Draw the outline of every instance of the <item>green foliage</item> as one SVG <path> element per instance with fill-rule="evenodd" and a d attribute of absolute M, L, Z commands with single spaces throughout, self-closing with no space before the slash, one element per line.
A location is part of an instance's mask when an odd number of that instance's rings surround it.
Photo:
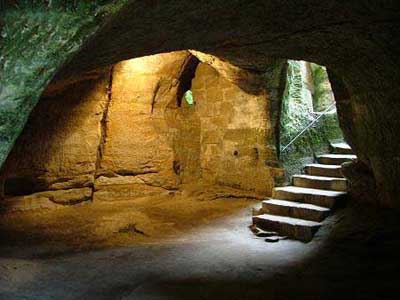
<path fill-rule="evenodd" d="M 285 90 L 282 103 L 281 124 L 281 144 L 286 145 L 308 124 L 313 120 L 307 101 L 308 100 L 305 91 L 306 88 L 304 84 L 301 68 L 301 62 L 290 60 L 288 62 L 288 66 Z"/>
<path fill-rule="evenodd" d="M 334 101 L 334 98 L 329 80 L 327 72 L 325 67 L 312 63 L 311 62 L 310 67 L 312 76 L 314 83 L 313 103 L 314 111 L 323 111 L 329 107 Z"/>
<path fill-rule="evenodd" d="M 310 71 L 312 76 L 307 78 L 309 74 L 304 72 L 306 66 L 304 62 L 294 61 L 289 61 L 288 66 L 286 87 L 282 103 L 281 126 L 281 149 L 292 141 L 305 128 L 317 118 L 321 115 L 314 112 L 312 103 L 315 103 L 316 99 L 320 100 L 322 96 L 332 93 L 325 68 L 311 63 Z M 330 141 L 343 139 L 336 112 L 324 115 L 288 148 L 281 155 L 281 159 L 286 169 L 288 178 L 295 173 L 299 173 L 303 164 L 312 162 L 315 155 L 322 152 L 326 152 Z M 330 99 L 329 105 L 331 105 L 334 99 Z M 315 90 L 311 97 L 311 90 Z"/>
<path fill-rule="evenodd" d="M 184 95 L 186 101 L 189 105 L 193 105 L 194 103 L 193 95 L 191 90 L 188 90 Z"/>

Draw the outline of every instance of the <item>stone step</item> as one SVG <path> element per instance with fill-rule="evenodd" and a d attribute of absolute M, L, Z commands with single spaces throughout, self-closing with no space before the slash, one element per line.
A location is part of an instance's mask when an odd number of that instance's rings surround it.
<path fill-rule="evenodd" d="M 283 199 L 291 201 L 295 201 L 303 203 L 307 203 L 329 208 L 333 208 L 337 202 L 345 198 L 347 193 L 345 192 L 316 189 L 307 188 L 292 186 L 287 186 L 285 187 L 278 187 L 273 189 L 272 198 L 279 199 Z"/>
<path fill-rule="evenodd" d="M 339 165 L 316 164 L 309 164 L 304 167 L 304 169 L 306 174 L 311 175 L 317 176 L 336 177 L 343 177 L 342 173 L 341 172 L 341 166 Z"/>
<path fill-rule="evenodd" d="M 343 191 L 347 191 L 348 187 L 347 185 L 347 181 L 345 178 L 329 177 L 322 176 L 304 175 L 294 175 L 292 178 L 294 186 L 317 189 L 326 190 Z"/>
<path fill-rule="evenodd" d="M 271 215 L 269 214 L 263 214 L 265 215 L 253 216 L 253 224 L 254 224 L 264 230 L 272 231 L 276 231 L 281 235 L 287 236 L 290 238 L 299 240 L 305 242 L 311 241 L 314 235 L 322 225 L 321 223 L 317 222 L 282 216 Z"/>
<path fill-rule="evenodd" d="M 337 154 L 353 154 L 353 150 L 351 148 L 347 143 L 342 142 L 340 143 L 331 143 L 330 148 L 332 153 Z"/>
<path fill-rule="evenodd" d="M 308 204 L 296 202 L 277 199 L 270 199 L 262 201 L 262 212 L 264 213 L 302 219 L 318 222 L 320 222 L 328 216 L 330 212 L 329 208 Z"/>
<path fill-rule="evenodd" d="M 357 157 L 356 155 L 344 154 L 326 154 L 322 155 L 319 155 L 317 159 L 320 164 L 339 165 L 343 164 L 341 163 L 352 161 L 357 159 Z"/>

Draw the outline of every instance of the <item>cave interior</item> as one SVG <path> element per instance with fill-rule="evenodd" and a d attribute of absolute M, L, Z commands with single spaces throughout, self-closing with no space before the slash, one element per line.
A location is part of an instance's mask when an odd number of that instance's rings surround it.
<path fill-rule="evenodd" d="M 16 15 L 27 20 L 26 29 L 12 35 L 13 26 L 0 27 L 9 64 L 0 64 L 3 85 L 0 90 L 0 269 L 0 299 L 287 299 L 293 297 L 304 299 L 396 299 L 400 224 L 399 220 L 400 190 L 396 178 L 400 178 L 399 98 L 400 6 L 396 1 L 354 2 L 330 1 L 270 1 L 199 3 L 195 1 L 163 1 L 139 4 L 135 1 L 122 1 L 114 8 L 111 4 L 95 18 L 96 26 L 78 22 L 81 3 L 53 11 L 48 7 L 19 5 L 16 0 L 3 4 L 5 25 Z M 60 60 L 56 62 L 34 50 L 38 44 L 43 50 L 50 39 L 30 41 L 29 22 L 46 16 L 58 18 L 59 22 L 74 22 L 79 30 L 64 40 L 79 46 L 56 49 Z M 25 64 L 29 66 L 18 77 L 11 74 Z M 32 54 L 10 56 L 30 47 Z M 21 47 L 16 39 L 25 36 L 28 45 Z M 62 36 L 64 29 L 50 28 L 56 36 Z"/>

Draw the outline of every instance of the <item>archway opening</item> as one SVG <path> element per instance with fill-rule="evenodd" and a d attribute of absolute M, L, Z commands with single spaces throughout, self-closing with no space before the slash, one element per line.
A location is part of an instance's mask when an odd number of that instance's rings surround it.
<path fill-rule="evenodd" d="M 286 78 L 286 86 L 282 101 L 280 125 L 280 158 L 284 165 L 286 172 L 286 181 L 290 182 L 292 175 L 302 173 L 305 165 L 316 162 L 318 156 L 329 152 L 331 144 L 345 143 L 343 133 L 340 127 L 336 107 L 336 103 L 326 68 L 317 64 L 304 61 L 289 60 Z"/>
<path fill-rule="evenodd" d="M 283 174 L 276 152 L 275 131 L 277 119 L 272 117 L 272 100 L 264 74 L 253 74 L 210 55 L 194 51 L 177 51 L 127 60 L 63 82 L 57 80 L 50 84 L 31 115 L 27 125 L 8 158 L 1 175 L 4 180 L 5 199 L 2 203 L 6 213 L 14 213 L 15 221 L 4 225 L 3 229 L 22 239 L 28 234 L 43 240 L 60 233 L 60 240 L 80 241 L 83 247 L 91 242 L 96 243 L 100 240 L 111 240 L 119 243 L 121 238 L 140 241 L 169 235 L 219 217 L 245 211 L 249 214 L 253 205 L 269 195 Z M 68 220 L 74 220 L 74 229 L 63 231 Z M 44 211 L 42 219 L 30 219 L 29 215 Z M 105 218 L 113 220 L 111 225 L 105 225 Z M 87 240 L 81 239 L 81 235 L 90 236 Z"/>

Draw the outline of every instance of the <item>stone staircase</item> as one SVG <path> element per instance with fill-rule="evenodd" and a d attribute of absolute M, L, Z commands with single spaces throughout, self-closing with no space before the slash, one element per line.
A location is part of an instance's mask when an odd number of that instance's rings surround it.
<path fill-rule="evenodd" d="M 333 143 L 331 146 L 331 153 L 322 155 L 317 158 L 318 163 L 309 164 L 304 167 L 305 174 L 299 175 L 294 175 L 292 178 L 293 186 L 278 187 L 273 190 L 272 198 L 263 201 L 261 210 L 259 215 L 253 216 L 253 226 L 269 232 L 275 232 L 280 236 L 285 236 L 305 242 L 311 241 L 314 235 L 323 224 L 323 220 L 330 215 L 332 211 L 339 203 L 345 199 L 347 193 L 348 183 L 341 173 L 341 164 L 345 162 L 354 160 L 357 158 L 352 152 L 350 146 L 344 143 Z"/>

